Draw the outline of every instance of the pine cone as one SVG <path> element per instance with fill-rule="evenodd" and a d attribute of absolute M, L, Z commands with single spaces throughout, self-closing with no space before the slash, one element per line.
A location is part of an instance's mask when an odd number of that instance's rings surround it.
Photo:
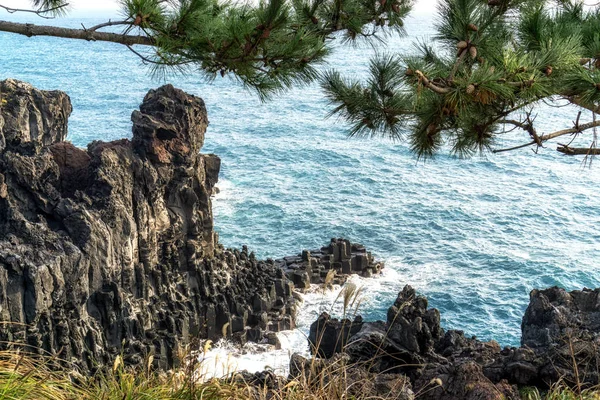
<path fill-rule="evenodd" d="M 407 68 L 405 72 L 405 75 L 408 76 L 412 76 L 414 75 L 414 71 L 412 70 L 413 69 Z"/>
<path fill-rule="evenodd" d="M 466 93 L 469 94 L 469 95 L 474 93 L 476 88 L 475 89 L 475 85 L 471 84 L 469 84 L 466 89 Z"/>
<path fill-rule="evenodd" d="M 468 44 L 466 41 L 461 41 L 457 43 L 457 49 L 461 49 L 460 50 L 467 48 Z"/>
<path fill-rule="evenodd" d="M 478 27 L 475 25 L 471 23 L 469 24 L 468 24 L 467 28 L 471 31 L 477 32 L 478 31 Z"/>
<path fill-rule="evenodd" d="M 477 48 L 475 46 L 471 46 L 469 49 L 469 52 L 472 58 L 472 59 L 476 59 L 477 55 Z"/>
<path fill-rule="evenodd" d="M 316 25 L 317 23 L 318 25 L 319 20 L 314 16 L 312 16 L 311 19 L 312 23 Z"/>
<path fill-rule="evenodd" d="M 429 136 L 430 134 L 430 136 L 436 133 L 437 129 L 437 125 L 438 124 L 433 123 L 429 124 L 426 131 Z"/>
<path fill-rule="evenodd" d="M 400 11 L 400 6 L 398 4 L 394 4 L 392 5 L 392 9 L 395 13 L 399 13 Z"/>
<path fill-rule="evenodd" d="M 544 73 L 546 76 L 550 76 L 552 74 L 553 70 L 552 66 L 548 66 L 544 69 Z"/>

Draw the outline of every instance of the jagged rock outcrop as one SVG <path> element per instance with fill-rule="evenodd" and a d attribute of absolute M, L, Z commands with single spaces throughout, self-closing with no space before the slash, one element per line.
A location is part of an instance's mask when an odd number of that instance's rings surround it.
<path fill-rule="evenodd" d="M 132 112 L 133 137 L 107 143 L 95 140 L 84 151 L 65 141 L 71 105 L 66 93 L 40 91 L 23 82 L 8 80 L 0 82 L 0 224 L 0 338 L 0 347 L 23 345 L 30 351 L 52 355 L 88 371 L 111 363 L 116 355 L 123 354 L 125 363 L 137 364 L 152 353 L 155 365 L 166 369 L 176 363 L 176 350 L 189 344 L 192 338 L 218 338 L 226 334 L 240 341 L 276 342 L 273 332 L 293 328 L 296 308 L 293 279 L 296 268 L 311 272 L 308 283 L 341 283 L 350 272 L 369 274 L 378 272 L 382 266 L 360 245 L 336 238 L 315 258 L 307 252 L 280 260 L 259 261 L 245 246 L 240 250 L 223 249 L 214 230 L 210 195 L 214 193 L 221 162 L 216 155 L 200 154 L 208 121 L 203 100 L 167 85 L 148 93 L 138 111 Z"/>
<path fill-rule="evenodd" d="M 353 243 L 346 239 L 340 239 L 332 238 L 329 245 L 317 250 L 303 251 L 300 255 L 287 257 L 276 261 L 277 265 L 284 270 L 287 276 L 295 285 L 300 290 L 309 288 L 311 284 L 339 285 L 344 283 L 349 275 L 356 274 L 365 277 L 370 277 L 381 272 L 384 267 L 384 263 L 375 259 L 371 253 L 367 251 L 365 247 L 359 244 Z"/>
<path fill-rule="evenodd" d="M 405 374 L 410 380 L 416 393 L 420 393 L 419 398 L 434 399 L 519 399 L 517 386 L 532 385 L 546 388 L 558 381 L 586 386 L 598 384 L 600 329 L 600 289 L 568 292 L 557 287 L 532 291 L 529 304 L 522 321 L 522 346 L 501 348 L 495 341 L 483 342 L 473 337 L 467 338 L 462 331 L 441 329 L 439 312 L 435 309 L 428 309 L 426 299 L 407 285 L 399 294 L 393 306 L 388 310 L 387 321 L 353 323 L 347 320 L 338 321 L 323 313 L 311 326 L 310 346 L 317 356 L 330 358 L 344 354 L 348 359 L 349 364 L 366 366 L 370 372 Z M 314 338 L 326 338 L 320 342 Z M 354 325 L 356 329 L 348 329 Z"/>
<path fill-rule="evenodd" d="M 311 324 L 308 339 L 310 347 L 314 353 L 320 357 L 329 358 L 335 354 L 341 352 L 347 346 L 349 338 L 355 336 L 361 329 L 363 325 L 362 317 L 358 316 L 351 320 L 347 318 L 340 320 L 336 319 L 332 319 L 328 313 L 323 312 L 315 322 Z"/>
<path fill-rule="evenodd" d="M 555 381 L 560 378 L 573 383 L 578 379 L 585 384 L 598 385 L 600 380 L 600 289 L 590 289 L 576 290 L 569 292 L 556 286 L 543 290 L 533 290 L 530 294 L 530 303 L 525 312 L 522 323 L 522 347 L 529 350 L 528 357 L 521 357 L 525 360 L 533 360 L 532 364 L 537 368 L 540 380 L 547 381 Z"/>
<path fill-rule="evenodd" d="M 5 348 L 8 343 L 26 343 L 29 350 L 55 355 L 86 370 L 109 363 L 115 355 L 123 352 L 127 363 L 139 363 L 146 355 L 153 354 L 156 365 L 166 368 L 174 363 L 176 348 L 187 345 L 192 337 L 216 338 L 229 333 L 241 340 L 260 340 L 266 330 L 274 331 L 292 328 L 296 304 L 292 294 L 293 286 L 274 262 L 259 261 L 246 250 L 223 250 L 214 231 L 210 197 L 218 177 L 220 162 L 217 156 L 199 154 L 208 122 L 203 101 L 168 85 L 149 92 L 138 111 L 133 112 L 133 139 L 108 142 L 93 142 L 84 151 L 65 141 L 71 105 L 68 96 L 61 92 L 43 92 L 21 82 L 7 80 L 0 83 L 3 102 L 0 114 L 0 317 L 0 341 Z"/>

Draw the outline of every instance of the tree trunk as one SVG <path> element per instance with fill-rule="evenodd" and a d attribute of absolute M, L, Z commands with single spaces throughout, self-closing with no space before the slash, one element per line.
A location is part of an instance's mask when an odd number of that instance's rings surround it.
<path fill-rule="evenodd" d="M 571 155 L 600 155 L 600 148 L 588 148 L 590 147 L 582 148 L 576 148 L 570 147 L 566 145 L 559 144 L 556 150 L 564 154 Z"/>
<path fill-rule="evenodd" d="M 150 46 L 154 45 L 153 39 L 146 36 L 134 35 L 125 35 L 116 33 L 100 32 L 81 29 L 75 29 L 51 26 L 48 26 L 0 21 L 0 31 L 15 33 L 25 35 L 29 37 L 36 36 L 49 36 L 74 39 L 78 39 L 92 41 L 104 41 L 117 43 L 127 45 L 146 45 Z"/>

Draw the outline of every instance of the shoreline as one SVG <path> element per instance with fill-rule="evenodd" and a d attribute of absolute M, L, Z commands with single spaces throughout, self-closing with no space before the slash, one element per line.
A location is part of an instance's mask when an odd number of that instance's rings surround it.
<path fill-rule="evenodd" d="M 203 101 L 169 85 L 149 91 L 139 109 L 132 113 L 133 139 L 90 143 L 85 151 L 65 141 L 71 104 L 65 92 L 42 92 L 23 82 L 8 80 L 0 82 L 6 103 L 2 106 L 0 148 L 0 311 L 4 323 L 0 328 L 1 350 L 53 355 L 61 365 L 75 366 L 85 374 L 119 367 L 169 370 L 180 365 L 179 351 L 193 347 L 194 339 L 230 337 L 240 343 L 265 341 L 277 347 L 277 332 L 294 328 L 298 304 L 295 288 L 309 289 L 312 284 L 342 284 L 352 272 L 367 277 L 380 273 L 382 266 L 363 246 L 334 238 L 326 247 L 277 260 L 259 260 L 244 245 L 241 250 L 224 248 L 215 232 L 211 201 L 221 165 L 219 157 L 200 153 L 208 121 Z M 511 398 L 519 385 L 542 386 L 572 372 L 562 363 L 566 345 L 560 336 L 568 333 L 588 353 L 600 330 L 599 290 L 568 292 L 554 288 L 533 292 L 523 321 L 523 348 L 500 348 L 499 344 L 465 337 L 461 331 L 441 329 L 439 311 L 428 308 L 427 300 L 407 285 L 389 309 L 386 321 L 368 323 L 357 317 L 351 321 L 334 320 L 324 313 L 311 328 L 312 343 L 318 346 L 321 327 L 329 342 L 322 358 L 372 363 L 368 369 L 348 364 L 354 374 L 376 380 L 389 389 L 391 381 L 405 386 L 408 398 L 438 379 L 449 399 L 468 398 L 465 384 L 486 393 L 500 392 Z M 311 362 L 296 356 L 291 363 L 291 373 L 313 373 Z M 357 287 L 343 291 L 344 315 L 355 306 Z M 320 369 L 331 368 L 331 361 L 319 361 Z M 593 373 L 584 378 L 592 384 L 599 379 Z M 260 383 L 274 374 L 260 375 Z M 553 371 L 548 365 L 562 367 Z"/>

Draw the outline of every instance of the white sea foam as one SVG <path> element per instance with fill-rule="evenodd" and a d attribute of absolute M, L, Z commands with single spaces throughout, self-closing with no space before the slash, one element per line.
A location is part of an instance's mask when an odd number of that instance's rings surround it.
<path fill-rule="evenodd" d="M 282 348 L 276 349 L 270 345 L 249 343 L 241 347 L 226 340 L 221 340 L 212 346 L 210 350 L 198 357 L 201 362 L 199 372 L 204 379 L 226 376 L 237 371 L 246 370 L 250 372 L 269 370 L 286 377 L 289 371 L 289 362 L 292 354 L 298 353 L 306 357 L 310 357 L 308 342 L 308 335 L 310 326 L 322 312 L 326 312 L 335 317 L 339 318 L 343 316 L 342 287 L 336 285 L 331 289 L 324 289 L 317 285 L 312 285 L 308 291 L 300 295 L 304 301 L 298 312 L 296 329 L 277 333 Z M 385 268 L 380 276 L 365 278 L 355 275 L 350 276 L 346 284 L 354 284 L 360 292 L 354 308 L 347 311 L 347 316 L 351 318 L 363 311 L 380 307 L 378 294 L 382 292 L 384 286 L 396 285 L 399 280 L 399 275 L 394 269 Z"/>

